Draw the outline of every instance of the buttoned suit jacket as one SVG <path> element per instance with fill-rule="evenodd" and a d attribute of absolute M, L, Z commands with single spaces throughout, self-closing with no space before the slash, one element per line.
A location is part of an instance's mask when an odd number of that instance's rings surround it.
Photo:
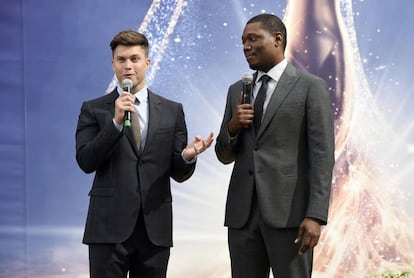
<path fill-rule="evenodd" d="M 131 235 L 141 211 L 149 238 L 153 244 L 160 246 L 172 246 L 172 201 L 170 183 L 170 177 L 179 182 L 185 181 L 191 176 L 195 168 L 195 163 L 186 163 L 180 154 L 187 144 L 187 132 L 182 104 L 168 100 L 148 90 L 149 114 L 147 139 L 141 153 L 138 153 L 137 147 L 131 129 L 124 127 L 121 133 L 113 124 L 115 101 L 119 95 L 116 89 L 109 94 L 90 101 L 86 101 L 82 105 L 76 132 L 76 159 L 81 169 L 87 173 L 95 172 L 93 184 L 89 194 L 90 200 L 83 241 L 87 244 L 96 243 L 119 243 L 124 241 Z"/>
<path fill-rule="evenodd" d="M 216 142 L 215 149 L 218 159 L 225 164 L 234 163 L 229 186 L 226 205 L 225 225 L 234 228 L 241 228 L 248 220 L 255 186 L 258 204 L 264 222 L 275 228 L 283 228 L 298 227 L 305 217 L 318 218 L 322 224 L 326 224 L 327 220 L 334 160 L 334 135 L 333 120 L 330 99 L 325 82 L 320 78 L 310 74 L 297 71 L 295 67 L 289 63 L 279 80 L 265 112 L 261 126 L 256 136 L 253 126 L 240 130 L 236 138 L 230 138 L 228 131 L 228 124 L 239 102 L 242 89 L 242 82 L 238 81 L 229 87 L 226 106 L 220 132 Z"/>

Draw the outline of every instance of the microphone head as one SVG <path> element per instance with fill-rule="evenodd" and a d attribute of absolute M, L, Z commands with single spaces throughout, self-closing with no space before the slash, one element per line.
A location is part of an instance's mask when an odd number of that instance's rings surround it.
<path fill-rule="evenodd" d="M 252 82 L 253 80 L 253 75 L 250 73 L 244 73 L 242 77 L 242 82 L 246 84 L 248 84 Z"/>
<path fill-rule="evenodd" d="M 130 92 L 131 89 L 133 85 L 133 83 L 131 79 L 124 79 L 122 82 L 122 89 L 125 91 Z"/>

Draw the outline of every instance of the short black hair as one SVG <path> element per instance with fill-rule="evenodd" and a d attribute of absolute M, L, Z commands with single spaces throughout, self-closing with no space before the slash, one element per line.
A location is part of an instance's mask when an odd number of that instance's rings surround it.
<path fill-rule="evenodd" d="M 263 28 L 264 29 L 270 33 L 280 32 L 283 36 L 284 39 L 283 46 L 284 51 L 286 49 L 287 41 L 287 34 L 285 25 L 282 20 L 278 17 L 274 15 L 270 14 L 260 14 L 256 16 L 255 16 L 248 21 L 247 24 L 251 23 L 260 22 Z"/>

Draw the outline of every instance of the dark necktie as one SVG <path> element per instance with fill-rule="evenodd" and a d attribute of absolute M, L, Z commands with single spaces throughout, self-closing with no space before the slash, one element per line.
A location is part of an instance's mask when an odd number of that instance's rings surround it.
<path fill-rule="evenodd" d="M 132 132 L 136 142 L 138 153 L 142 152 L 141 151 L 141 136 L 140 125 L 137 113 L 131 113 L 131 124 Z"/>
<path fill-rule="evenodd" d="M 261 82 L 262 82 L 261 86 L 255 100 L 254 107 L 254 125 L 256 133 L 257 134 L 261 124 L 263 113 L 263 105 L 265 101 L 266 97 L 266 94 L 268 86 L 268 82 L 271 78 L 267 75 L 263 75 L 261 78 Z"/>

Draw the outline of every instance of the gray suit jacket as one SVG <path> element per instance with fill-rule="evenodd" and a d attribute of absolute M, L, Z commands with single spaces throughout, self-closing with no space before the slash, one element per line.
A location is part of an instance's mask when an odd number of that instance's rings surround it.
<path fill-rule="evenodd" d="M 242 89 L 242 82 L 238 81 L 229 87 L 226 107 L 222 124 L 215 148 L 218 159 L 225 164 L 235 162 L 229 186 L 226 206 L 225 225 L 234 228 L 241 228 L 247 221 L 250 210 L 254 188 L 256 186 L 258 204 L 264 221 L 269 225 L 275 228 L 297 227 L 306 216 L 318 219 L 325 225 L 327 218 L 331 187 L 332 173 L 334 162 L 334 134 L 333 121 L 330 98 L 324 81 L 316 76 L 297 71 L 293 65 L 288 64 L 277 85 L 265 113 L 261 127 L 256 135 L 253 127 L 241 130 L 234 141 L 229 136 L 227 126 L 238 103 Z"/>
<path fill-rule="evenodd" d="M 180 183 L 191 176 L 195 168 L 195 163 L 185 163 L 180 154 L 187 144 L 187 132 L 182 105 L 168 100 L 149 91 L 149 118 L 147 142 L 139 156 L 131 130 L 125 127 L 121 133 L 113 125 L 114 103 L 118 95 L 116 88 L 112 93 L 83 103 L 79 117 L 76 133 L 76 159 L 81 169 L 87 173 L 95 172 L 95 176 L 90 193 L 90 201 L 83 242 L 87 244 L 94 243 L 117 243 L 125 241 L 131 234 L 134 228 L 141 209 L 143 214 L 145 223 L 149 238 L 155 245 L 166 246 L 172 246 L 172 204 L 170 184 L 171 177 Z"/>

